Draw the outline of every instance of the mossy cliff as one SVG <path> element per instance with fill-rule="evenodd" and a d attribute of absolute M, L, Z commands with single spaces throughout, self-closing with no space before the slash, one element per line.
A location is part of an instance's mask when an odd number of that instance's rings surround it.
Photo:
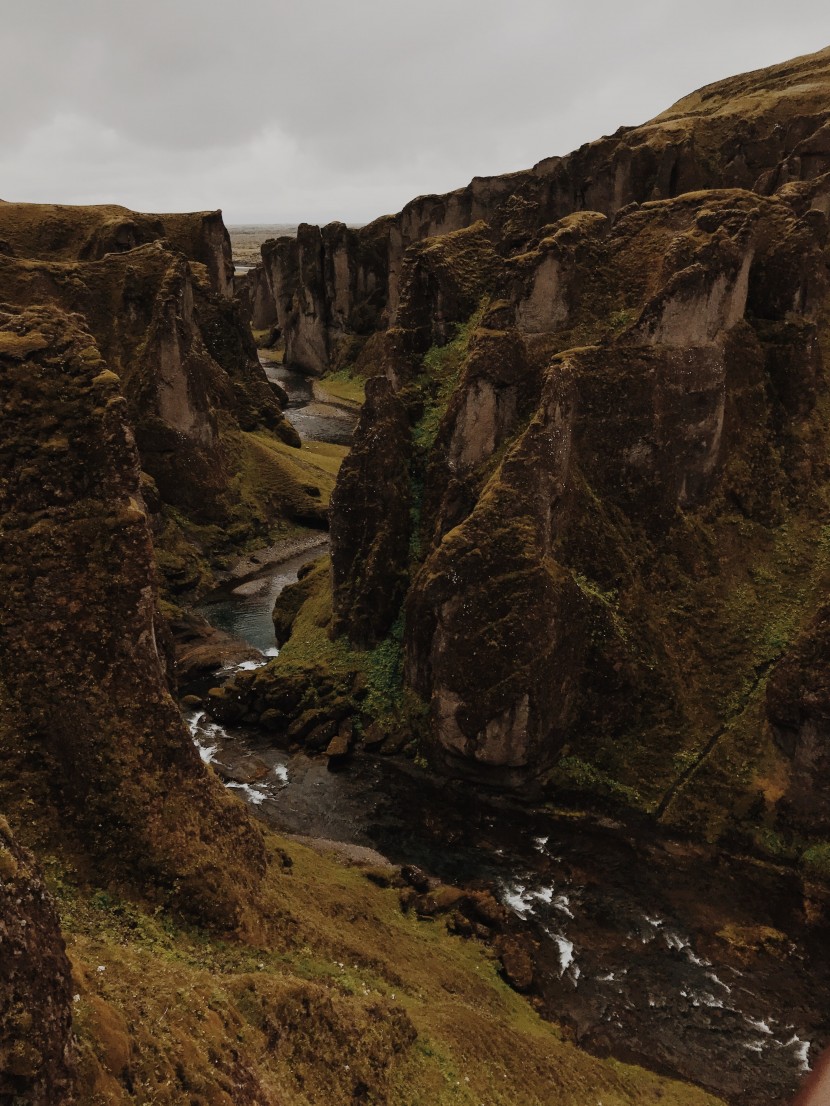
<path fill-rule="evenodd" d="M 826 828 L 825 716 L 821 672 L 828 573 L 828 403 L 824 371 L 830 340 L 828 273 L 829 158 L 817 138 L 828 117 L 828 51 L 702 90 L 647 126 L 591 145 L 546 168 L 550 188 L 534 196 L 523 186 L 522 220 L 504 214 L 411 245 L 399 269 L 394 326 L 373 336 L 362 357 L 386 377 L 383 412 L 365 413 L 333 499 L 333 602 L 321 580 L 280 660 L 256 676 L 254 701 L 247 688 L 225 690 L 237 714 L 255 719 L 272 679 L 285 681 L 310 640 L 334 636 L 326 655 L 352 675 L 384 665 L 386 692 L 369 700 L 345 692 L 357 731 L 373 742 L 378 721 L 444 771 L 555 800 L 632 811 L 684 831 L 791 860 L 818 855 Z M 565 199 L 563 172 L 585 172 L 579 203 Z M 344 726 L 336 691 L 327 690 L 329 721 Z M 400 609 L 386 600 L 406 585 Z"/>
<path fill-rule="evenodd" d="M 18 845 L 5 819 L 0 819 L 0 918 L 2 922 L 2 942 L 0 946 L 0 1097 L 3 1101 L 46 1104 L 66 1101 L 72 1089 L 71 1028 L 71 972 L 55 906 L 45 887 L 32 855 Z"/>
<path fill-rule="evenodd" d="M 139 451 L 163 581 L 170 596 L 205 589 L 213 570 L 248 546 L 266 543 L 297 524 L 324 526 L 329 481 L 310 454 L 305 456 L 295 429 L 283 418 L 280 393 L 266 378 L 249 329 L 233 299 L 233 274 L 228 236 L 219 214 L 146 216 L 113 207 L 79 208 L 3 203 L 0 207 L 0 301 L 23 306 L 51 302 L 83 316 L 111 371 L 119 377 Z"/>
<path fill-rule="evenodd" d="M 827 170 L 826 83 L 830 53 L 826 51 L 714 84 L 690 95 L 643 126 L 622 128 L 565 156 L 547 158 L 528 170 L 499 176 L 477 177 L 467 186 L 449 193 L 416 198 L 394 216 L 385 216 L 357 231 L 336 223 L 320 228 L 304 225 L 295 238 L 264 244 L 262 264 L 252 276 L 259 327 L 277 322 L 285 335 L 287 360 L 319 374 L 358 358 L 364 346 L 371 361 L 371 332 L 397 324 L 406 254 L 415 243 L 486 221 L 502 254 L 518 253 L 541 228 L 577 211 L 595 211 L 611 216 L 629 204 L 669 198 L 694 191 L 722 187 L 751 189 L 768 196 L 788 181 L 808 179 Z"/>
<path fill-rule="evenodd" d="M 0 332 L 2 408 L 0 572 L 3 580 L 0 668 L 4 808 L 8 813 L 36 803 L 38 831 L 88 860 L 100 878 L 138 880 L 184 910 L 229 930 L 243 928 L 265 866 L 262 844 L 245 814 L 205 772 L 167 688 L 168 660 L 157 602 L 151 533 L 140 489 L 140 466 L 118 381 L 80 320 L 48 306 L 3 314 Z"/>
<path fill-rule="evenodd" d="M 29 1106 L 115 1106 L 152 1102 L 160 1106 L 333 1106 L 344 1102 L 401 1103 L 579 1104 L 596 1095 L 617 1106 L 658 1100 L 676 1106 L 716 1106 L 712 1096 L 635 1067 L 586 1056 L 504 983 L 483 946 L 402 911 L 392 868 L 367 876 L 262 830 L 201 762 L 169 693 L 149 519 L 142 493 L 140 459 L 129 426 L 129 403 L 84 318 L 45 304 L 0 313 L 0 574 L 0 802 L 9 822 L 0 821 L 0 976 L 0 1099 Z"/>

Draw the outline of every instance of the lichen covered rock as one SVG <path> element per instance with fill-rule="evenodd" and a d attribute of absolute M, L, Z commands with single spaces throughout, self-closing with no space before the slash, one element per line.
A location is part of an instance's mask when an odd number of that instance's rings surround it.
<path fill-rule="evenodd" d="M 3 777 L 10 812 L 37 794 L 54 835 L 80 854 L 93 857 L 100 871 L 137 881 L 196 917 L 230 929 L 244 927 L 265 865 L 261 842 L 244 809 L 230 799 L 204 769 L 167 688 L 167 660 L 159 650 L 160 630 L 151 538 L 140 490 L 140 467 L 117 376 L 109 370 L 93 338 L 78 319 L 46 306 L 0 316 L 0 505 L 4 520 L 0 543 L 4 602 L 0 613 Z"/>
<path fill-rule="evenodd" d="M 55 907 L 36 868 L 34 858 L 15 841 L 6 819 L 0 819 L 0 1098 L 9 1102 L 23 1102 L 36 1106 L 73 1102 L 70 1034 L 72 1015 L 71 972 Z"/>

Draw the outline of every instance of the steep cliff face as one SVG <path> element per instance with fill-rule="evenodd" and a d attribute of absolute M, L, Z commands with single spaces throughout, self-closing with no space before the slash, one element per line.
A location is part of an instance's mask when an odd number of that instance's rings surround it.
<path fill-rule="evenodd" d="M 262 245 L 262 262 L 249 277 L 249 309 L 254 327 L 278 325 L 285 339 L 285 362 L 314 376 L 352 360 L 355 351 L 376 326 L 385 299 L 386 277 L 386 237 L 388 220 L 381 220 L 369 227 L 356 232 L 339 222 L 322 228 L 302 223 L 295 239 L 283 238 L 268 241 Z"/>
<path fill-rule="evenodd" d="M 406 410 L 385 378 L 376 376 L 368 385 L 361 420 L 371 430 L 358 433 L 359 445 L 345 458 L 331 504 L 336 530 L 331 539 L 339 552 L 332 562 L 332 582 L 337 613 L 335 632 L 345 631 L 358 645 L 372 645 L 385 637 L 397 615 L 405 590 L 411 524 L 409 482 L 410 436 Z"/>
<path fill-rule="evenodd" d="M 532 1106 L 553 1091 L 568 1106 L 596 1093 L 625 1106 L 654 1097 L 672 1106 L 718 1106 L 714 1096 L 636 1067 L 587 1056 L 508 988 L 478 944 L 402 913 L 397 869 L 349 869 L 256 827 L 244 806 L 203 766 L 167 689 L 148 517 L 142 495 L 141 469 L 120 384 L 81 316 L 46 305 L 0 311 L 0 514 L 0 804 L 10 820 L 0 822 L 0 1099 L 34 1106 L 198 1102 L 238 1106 L 314 1103 L 455 1101 L 462 1081 L 472 1099 Z M 19 841 L 35 849 L 55 895 L 48 894 L 36 863 Z"/>
<path fill-rule="evenodd" d="M 383 664 L 392 688 L 385 709 L 376 695 L 359 706 L 360 721 L 404 728 L 442 770 L 493 784 L 645 812 L 657 820 L 714 838 L 738 840 L 796 860 L 805 847 L 793 831 L 819 839 L 826 832 L 822 617 L 830 576 L 823 520 L 830 491 L 828 407 L 823 365 L 830 350 L 827 227 L 830 185 L 825 149 L 829 51 L 704 89 L 653 121 L 521 174 L 443 198 L 417 201 L 391 223 L 413 235 L 395 276 L 394 325 L 367 341 L 360 359 L 390 384 L 409 424 L 366 411 L 334 499 L 330 622 L 317 593 L 314 620 L 371 652 L 351 654 L 354 671 Z M 408 479 L 390 479 L 393 458 L 408 458 Z M 409 512 L 411 531 L 405 556 L 401 521 Z M 409 580 L 398 617 L 391 597 Z"/>
<path fill-rule="evenodd" d="M 147 482 L 159 555 L 171 590 L 191 588 L 207 575 L 207 559 L 229 554 L 247 541 L 267 541 L 275 527 L 293 520 L 325 525 L 325 510 L 304 488 L 307 478 L 291 454 L 301 448 L 298 434 L 282 415 L 280 392 L 266 379 L 250 332 L 232 298 L 229 244 L 219 213 L 191 216 L 142 216 L 117 208 L 60 208 L 5 203 L 0 210 L 0 231 L 7 248 L 0 256 L 0 300 L 22 306 L 51 302 L 83 316 L 111 370 L 120 377 Z"/>
<path fill-rule="evenodd" d="M 766 581 L 787 592 L 789 565 L 768 562 L 767 542 L 788 540 L 809 580 L 785 601 L 788 634 L 810 611 L 826 582 L 822 538 L 809 516 L 826 498 L 825 413 L 817 399 L 827 298 L 824 219 L 796 204 L 735 192 L 711 192 L 639 207 L 609 225 L 598 217 L 564 220 L 529 253 L 507 261 L 494 289 L 496 303 L 473 334 L 463 369 L 428 457 L 421 536 L 423 558 L 407 598 L 407 680 L 431 705 L 433 739 L 452 771 L 465 770 L 518 785 L 554 766 L 558 786 L 572 787 L 580 774 L 674 820 L 699 820 L 696 767 L 706 774 L 712 759 L 707 739 L 744 710 L 741 694 L 780 655 L 761 609 Z M 751 627 L 730 627 L 730 607 L 753 579 Z M 743 764 L 743 788 L 762 788 L 759 765 Z M 776 760 L 760 725 L 755 750 L 760 762 Z M 735 527 L 744 531 L 744 548 L 735 545 Z"/>
<path fill-rule="evenodd" d="M 397 325 L 404 258 L 409 247 L 423 239 L 444 235 L 484 220 L 492 227 L 502 252 L 520 252 L 538 230 L 576 211 L 595 211 L 611 216 L 630 203 L 643 203 L 710 188 L 746 188 L 768 195 L 789 181 L 813 179 L 830 169 L 825 90 L 830 54 L 825 52 L 714 84 L 694 93 L 643 126 L 625 129 L 586 145 L 566 157 L 552 157 L 523 172 L 475 179 L 466 187 L 441 196 L 419 197 L 397 215 L 383 218 L 353 233 L 338 225 L 302 228 L 295 244 L 263 249 L 263 261 L 286 339 L 287 359 L 316 373 L 357 357 L 369 330 Z"/>
<path fill-rule="evenodd" d="M 245 926 L 265 865 L 262 843 L 246 814 L 205 771 L 167 688 L 167 660 L 161 648 L 150 528 L 140 489 L 140 466 L 118 381 L 80 319 L 47 306 L 3 313 L 0 323 L 0 440 L 0 504 L 4 521 L 0 545 L 4 600 L 0 622 L 0 678 L 4 807 L 14 820 L 33 803 L 51 840 L 94 863 L 98 876 L 135 881 L 190 915 L 233 931 Z"/>

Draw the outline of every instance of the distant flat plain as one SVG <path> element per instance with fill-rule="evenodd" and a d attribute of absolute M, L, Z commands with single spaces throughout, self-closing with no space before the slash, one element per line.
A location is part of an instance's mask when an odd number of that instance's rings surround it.
<path fill-rule="evenodd" d="M 261 244 L 268 239 L 284 236 L 295 236 L 297 231 L 297 224 L 241 224 L 227 226 L 231 239 L 234 263 L 239 266 L 253 266 L 261 260 L 260 249 Z"/>
<path fill-rule="evenodd" d="M 295 237 L 298 229 L 297 224 L 229 224 L 228 229 L 231 239 L 234 263 L 239 267 L 250 267 L 261 261 L 260 246 L 266 239 L 286 236 Z M 356 228 L 363 224 L 347 223 L 351 227 Z"/>

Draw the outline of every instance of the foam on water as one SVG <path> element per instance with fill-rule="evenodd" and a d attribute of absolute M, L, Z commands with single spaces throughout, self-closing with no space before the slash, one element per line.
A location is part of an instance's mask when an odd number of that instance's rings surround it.
<path fill-rule="evenodd" d="M 248 801 L 255 805 L 260 805 L 267 797 L 265 793 L 260 790 L 254 788 L 249 784 L 230 781 L 225 784 L 228 789 L 237 791 Z"/>

